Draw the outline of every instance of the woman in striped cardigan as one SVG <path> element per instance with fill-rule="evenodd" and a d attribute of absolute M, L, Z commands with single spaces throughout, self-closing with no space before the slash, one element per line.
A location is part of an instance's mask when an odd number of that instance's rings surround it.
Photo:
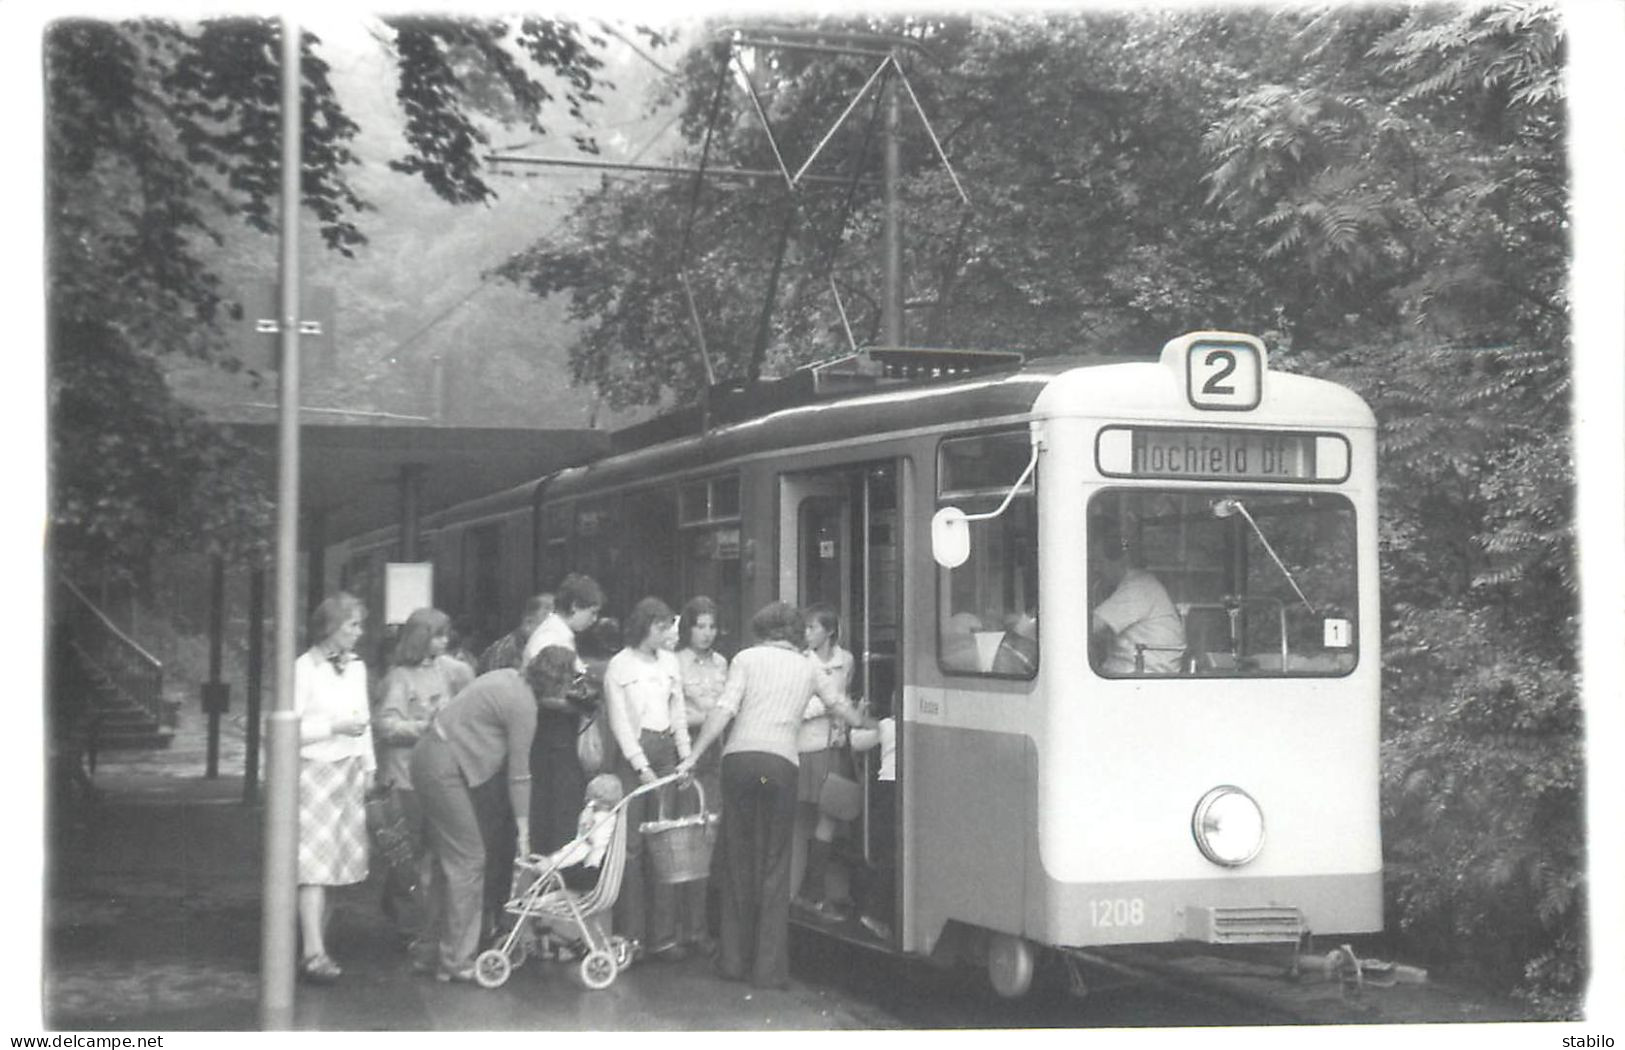
<path fill-rule="evenodd" d="M 676 768 L 686 775 L 732 722 L 722 761 L 721 939 L 718 972 L 725 978 L 781 989 L 788 986 L 788 923 L 790 900 L 790 858 L 798 785 L 796 736 L 807 702 L 817 694 L 832 716 L 854 726 L 871 725 L 832 683 L 817 674 L 800 651 L 806 628 L 800 611 L 786 602 L 773 602 L 758 611 L 750 624 L 757 643 L 734 657 L 723 692 L 703 724 L 689 755 Z"/>

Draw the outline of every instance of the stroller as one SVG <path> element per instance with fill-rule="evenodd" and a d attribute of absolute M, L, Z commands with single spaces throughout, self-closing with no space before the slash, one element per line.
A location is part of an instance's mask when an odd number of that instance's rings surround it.
<path fill-rule="evenodd" d="M 531 919 L 572 924 L 588 950 L 578 969 L 584 985 L 596 991 L 610 986 L 630 961 L 631 943 L 624 937 L 602 935 L 588 919 L 610 911 L 618 896 L 625 866 L 628 804 L 635 798 L 679 779 L 674 775 L 634 788 L 601 820 L 614 820 L 613 832 L 593 888 L 585 892 L 568 889 L 558 867 L 537 854 L 514 863 L 521 881 L 528 878 L 528 885 L 506 904 L 505 910 L 516 919 L 498 946 L 482 952 L 475 960 L 475 980 L 483 987 L 496 988 L 505 983 L 513 970 L 527 961 L 533 942 Z"/>

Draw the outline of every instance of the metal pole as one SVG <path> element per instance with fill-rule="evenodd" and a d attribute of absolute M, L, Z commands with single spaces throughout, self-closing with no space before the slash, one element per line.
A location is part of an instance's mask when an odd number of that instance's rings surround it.
<path fill-rule="evenodd" d="M 419 556 L 422 501 L 422 487 L 425 465 L 418 463 L 407 463 L 400 468 L 399 481 L 401 500 L 401 526 L 400 557 L 403 562 L 416 562 Z"/>
<path fill-rule="evenodd" d="M 430 357 L 431 371 L 430 416 L 435 423 L 444 423 L 446 418 L 446 369 L 443 355 L 435 354 Z"/>
<path fill-rule="evenodd" d="M 251 570 L 249 584 L 249 632 L 247 658 L 247 675 L 244 786 L 243 803 L 251 805 L 258 803 L 258 790 L 260 747 L 261 694 L 263 674 L 263 638 L 265 573 L 263 567 L 256 565 Z"/>
<path fill-rule="evenodd" d="M 218 554 L 212 557 L 209 624 L 209 684 L 217 690 L 221 683 L 224 625 L 225 581 L 225 566 L 223 557 Z M 206 697 L 207 712 L 206 763 L 206 779 L 216 779 L 219 775 L 219 752 L 221 712 L 211 695 Z"/>
<path fill-rule="evenodd" d="M 304 514 L 306 563 L 305 613 L 312 612 L 323 598 L 326 589 L 325 562 L 327 516 L 325 508 L 314 508 Z"/>
<path fill-rule="evenodd" d="M 299 308 L 298 226 L 301 184 L 300 31 L 291 16 L 281 17 L 282 156 L 281 163 L 281 303 L 277 541 L 275 605 L 276 696 L 268 721 L 267 804 L 264 816 L 264 841 L 260 1018 L 262 1029 L 283 1031 L 292 1027 L 295 985 L 298 718 L 294 708 L 293 665 L 296 658 L 298 486 L 299 474 Z"/>
<path fill-rule="evenodd" d="M 482 157 L 486 163 L 571 168 L 594 170 L 621 171 L 671 175 L 701 174 L 707 177 L 745 180 L 768 179 L 780 180 L 786 177 L 784 173 L 768 169 L 744 169 L 648 164 L 589 160 L 578 158 L 546 158 L 517 155 L 493 155 Z M 852 181 L 849 177 L 812 174 L 800 176 L 799 183 L 827 184 L 844 186 Z M 871 185 L 873 180 L 861 180 Z"/>
<path fill-rule="evenodd" d="M 903 313 L 901 216 L 899 188 L 901 162 L 898 136 L 900 121 L 900 103 L 895 73 L 887 78 L 885 86 L 884 167 L 884 278 L 882 312 L 884 338 L 888 346 L 905 346 L 905 329 Z"/>

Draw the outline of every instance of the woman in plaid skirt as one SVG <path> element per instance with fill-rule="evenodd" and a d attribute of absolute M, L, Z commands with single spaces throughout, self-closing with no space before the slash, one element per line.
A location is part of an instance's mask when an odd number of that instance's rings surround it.
<path fill-rule="evenodd" d="M 326 887 L 364 882 L 369 872 L 364 796 L 376 765 L 369 724 L 367 672 L 353 650 L 361 635 L 366 610 L 357 598 L 341 591 L 325 599 L 313 613 L 310 634 L 316 643 L 294 663 L 295 710 L 300 719 L 301 756 L 299 782 L 298 911 L 303 945 L 302 976 L 313 981 L 330 982 L 343 972 L 325 951 Z"/>

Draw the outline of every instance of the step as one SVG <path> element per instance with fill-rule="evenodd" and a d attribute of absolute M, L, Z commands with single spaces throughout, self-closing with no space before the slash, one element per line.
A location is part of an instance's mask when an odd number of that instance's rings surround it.
<path fill-rule="evenodd" d="M 98 754 L 114 751 L 127 750 L 161 750 L 169 748 L 173 740 L 174 734 L 166 731 L 153 730 L 151 731 L 121 731 L 97 733 L 96 746 Z"/>
<path fill-rule="evenodd" d="M 148 716 L 137 719 L 124 719 L 113 721 L 100 720 L 94 724 L 94 732 L 97 740 L 102 741 L 124 736 L 137 736 L 158 733 L 166 729 Z"/>

